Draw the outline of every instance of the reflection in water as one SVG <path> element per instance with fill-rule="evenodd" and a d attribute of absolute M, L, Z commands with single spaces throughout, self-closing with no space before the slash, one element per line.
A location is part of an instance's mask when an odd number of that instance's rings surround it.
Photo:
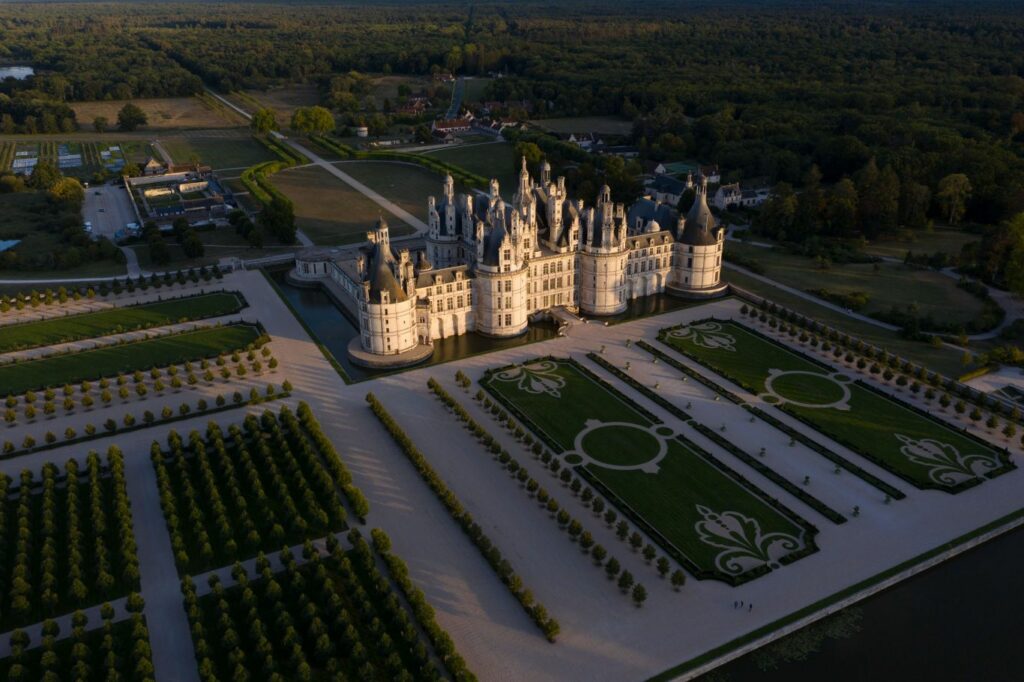
<path fill-rule="evenodd" d="M 17 80 L 23 80 L 35 74 L 33 67 L 27 66 L 0 66 L 0 80 L 7 78 L 13 78 Z"/>
<path fill-rule="evenodd" d="M 395 370 L 375 370 L 361 367 L 350 362 L 347 352 L 348 343 L 358 335 L 358 328 L 344 315 L 327 294 L 319 289 L 308 289 L 289 285 L 285 278 L 287 270 L 268 271 L 282 293 L 322 345 L 328 349 L 353 381 L 361 381 L 390 373 Z M 556 327 L 552 324 L 543 323 L 530 326 L 526 334 L 510 339 L 492 339 L 473 333 L 447 338 L 434 343 L 434 353 L 429 360 L 413 367 L 422 367 L 451 361 L 477 354 L 501 350 L 556 337 Z"/>
<path fill-rule="evenodd" d="M 1024 647 L 1019 646 L 1019 628 L 1024 610 L 1024 591 L 1019 590 L 1020 568 L 1024 560 L 1024 529 L 1014 530 L 857 604 L 861 614 L 860 631 L 847 638 L 826 640 L 818 651 L 799 661 L 784 663 L 771 670 L 760 669 L 755 655 L 747 655 L 700 679 L 709 682 L 789 682 L 800 681 L 859 682 L 865 680 L 925 680 L 930 682 L 965 681 L 1006 682 L 1024 680 Z"/>

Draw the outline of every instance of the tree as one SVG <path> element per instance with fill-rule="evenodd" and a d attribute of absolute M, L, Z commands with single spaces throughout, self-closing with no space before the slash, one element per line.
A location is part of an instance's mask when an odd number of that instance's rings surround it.
<path fill-rule="evenodd" d="M 516 161 L 515 166 L 515 171 L 519 170 L 522 158 L 525 158 L 528 164 L 538 164 L 543 158 L 543 153 L 539 146 L 532 142 L 518 142 L 515 146 L 515 152 L 514 157 Z"/>
<path fill-rule="evenodd" d="M 28 185 L 34 189 L 45 190 L 51 189 L 62 177 L 61 173 L 52 163 L 44 161 L 37 163 L 29 177 Z"/>
<path fill-rule="evenodd" d="M 314 134 L 326 134 L 334 130 L 335 124 L 333 114 L 326 108 L 318 106 L 300 107 L 294 111 L 291 121 L 291 128 L 296 131 Z"/>
<path fill-rule="evenodd" d="M 158 232 L 149 238 L 148 242 L 150 258 L 151 262 L 158 265 L 165 265 L 171 261 L 171 251 Z"/>
<path fill-rule="evenodd" d="M 647 593 L 646 590 L 642 584 L 636 584 L 632 591 L 632 597 L 635 604 L 638 607 L 642 606 L 647 597 Z"/>
<path fill-rule="evenodd" d="M 797 204 L 793 222 L 793 238 L 798 241 L 802 241 L 808 237 L 815 235 L 820 231 L 821 216 L 825 205 L 825 199 L 820 185 L 821 181 L 821 172 L 815 164 L 804 177 L 804 189 L 797 198 Z"/>
<path fill-rule="evenodd" d="M 132 102 L 127 102 L 120 110 L 117 117 L 119 130 L 124 131 L 134 131 L 139 127 L 147 124 L 148 118 L 144 111 Z"/>
<path fill-rule="evenodd" d="M 69 177 L 62 177 L 53 184 L 49 190 L 49 195 L 55 200 L 76 207 L 80 206 L 84 200 L 84 189 L 81 184 L 77 179 Z"/>
<path fill-rule="evenodd" d="M 285 244 L 291 244 L 295 242 L 296 236 L 296 230 L 294 214 L 294 207 L 291 201 L 285 197 L 275 194 L 259 215 L 259 225 L 274 236 L 281 242 Z"/>
<path fill-rule="evenodd" d="M 273 110 L 266 108 L 260 108 L 252 116 L 250 123 L 250 127 L 254 133 L 264 134 L 270 131 L 278 129 L 276 118 Z"/>
<path fill-rule="evenodd" d="M 1024 213 L 1020 213 L 1005 225 L 1006 236 L 1010 242 L 1009 253 L 1003 271 L 1003 278 L 1007 286 L 1011 291 L 1019 296 L 1024 296 Z"/>
<path fill-rule="evenodd" d="M 182 247 L 185 255 L 189 258 L 198 258 L 204 256 L 204 245 L 197 231 L 191 228 L 186 234 L 182 243 Z"/>
<path fill-rule="evenodd" d="M 961 173 L 955 173 L 946 176 L 939 181 L 936 194 L 936 200 L 945 217 L 951 225 L 957 224 L 966 212 L 966 202 L 971 196 L 973 190 L 968 177 Z"/>
<path fill-rule="evenodd" d="M 109 120 L 104 116 L 98 116 L 94 118 L 93 125 L 95 132 L 100 133 L 106 132 L 108 128 L 109 124 Z"/>

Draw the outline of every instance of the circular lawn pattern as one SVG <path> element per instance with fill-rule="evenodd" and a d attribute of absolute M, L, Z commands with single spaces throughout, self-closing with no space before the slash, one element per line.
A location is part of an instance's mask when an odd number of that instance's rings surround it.
<path fill-rule="evenodd" d="M 765 381 L 765 393 L 762 397 L 765 401 L 775 404 L 783 403 L 812 408 L 833 408 L 841 410 L 848 410 L 851 393 L 848 385 L 849 377 L 839 373 L 827 374 L 809 371 L 787 371 L 772 369 L 769 376 Z"/>
<path fill-rule="evenodd" d="M 655 458 L 661 450 L 661 442 L 645 427 L 637 425 L 634 429 L 622 424 L 600 426 L 589 431 L 582 437 L 582 449 L 591 460 L 599 464 L 626 467 L 638 466 Z"/>

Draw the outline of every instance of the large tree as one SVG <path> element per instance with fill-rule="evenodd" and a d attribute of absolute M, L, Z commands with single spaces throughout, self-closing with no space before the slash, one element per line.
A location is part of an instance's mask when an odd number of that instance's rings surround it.
<path fill-rule="evenodd" d="M 936 196 L 937 202 L 945 217 L 951 225 L 957 224 L 966 212 L 966 204 L 973 190 L 969 178 L 964 173 L 955 173 L 946 176 L 939 181 Z"/>
<path fill-rule="evenodd" d="M 325 134 L 334 130 L 335 124 L 333 114 L 326 108 L 318 106 L 300 107 L 294 111 L 291 121 L 291 128 L 299 132 L 319 134 Z"/>
<path fill-rule="evenodd" d="M 274 112 L 270 109 L 266 108 L 261 108 L 254 113 L 250 122 L 250 127 L 254 132 L 262 134 L 266 133 L 272 130 L 277 130 L 278 126 Z"/>
<path fill-rule="evenodd" d="M 148 118 L 144 111 L 132 102 L 127 102 L 120 110 L 117 117 L 119 129 L 123 131 L 134 131 L 139 127 L 147 124 Z"/>

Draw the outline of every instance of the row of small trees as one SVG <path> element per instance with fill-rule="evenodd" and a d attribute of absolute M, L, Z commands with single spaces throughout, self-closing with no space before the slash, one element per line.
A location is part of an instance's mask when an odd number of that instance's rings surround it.
<path fill-rule="evenodd" d="M 173 430 L 168 436 L 169 454 L 165 454 L 155 442 L 151 449 L 163 509 L 179 569 L 196 572 L 227 563 L 244 553 L 250 555 L 258 549 L 335 532 L 345 527 L 346 513 L 336 489 L 341 486 L 299 427 L 294 415 L 282 407 L 282 421 L 289 421 L 294 428 L 283 430 L 272 412 L 266 410 L 260 418 L 248 414 L 242 427 L 230 426 L 227 439 L 215 421 L 208 425 L 204 439 L 197 431 L 190 434 L 187 445 Z"/>
<path fill-rule="evenodd" d="M 415 445 L 382 404 L 372 393 L 368 393 L 366 399 L 373 412 L 449 513 L 459 524 L 511 593 L 515 596 L 529 616 L 550 641 L 554 642 L 560 630 L 560 624 L 547 613 L 546 608 L 534 599 L 532 592 L 523 585 L 522 580 L 514 571 L 513 567 L 473 518 Z"/>
<path fill-rule="evenodd" d="M 298 424 L 290 411 L 281 410 L 282 421 L 290 434 L 297 434 L 302 441 L 302 447 L 309 449 L 310 445 L 306 442 L 299 425 L 305 430 L 315 447 L 321 454 L 336 483 L 341 489 L 355 514 L 364 522 L 369 511 L 369 502 L 358 487 L 353 484 L 351 474 L 337 453 L 332 443 L 323 432 L 322 428 L 308 404 L 302 400 L 297 407 Z"/>
<path fill-rule="evenodd" d="M 264 346 L 258 358 L 254 350 L 249 351 L 244 361 L 237 352 L 230 355 L 235 366 L 229 367 L 224 355 L 214 361 L 219 370 L 215 373 L 210 361 L 205 359 L 198 362 L 198 368 L 191 362 L 185 362 L 182 366 L 172 365 L 162 369 L 153 366 L 147 373 L 137 369 L 132 375 L 120 374 L 114 379 L 102 378 L 96 382 L 84 380 L 76 387 L 68 382 L 59 392 L 52 387 L 39 391 L 30 390 L 18 397 L 9 393 L 4 401 L 4 421 L 12 427 L 17 420 L 19 402 L 23 404 L 22 413 L 26 421 L 36 420 L 40 409 L 45 417 L 50 418 L 57 414 L 58 399 L 65 413 L 72 413 L 78 404 L 86 410 L 94 408 L 97 398 L 107 407 L 114 401 L 115 396 L 125 403 L 134 395 L 143 401 L 152 390 L 161 395 L 169 388 L 176 393 L 186 386 L 195 387 L 202 381 L 211 386 L 218 375 L 225 382 L 236 376 L 241 380 L 251 372 L 259 377 L 267 369 L 274 373 L 279 364 L 268 347 Z M 42 406 L 36 407 L 41 394 L 43 399 Z M 94 397 L 94 388 L 99 388 L 99 393 Z"/>
<path fill-rule="evenodd" d="M 436 621 L 435 612 L 422 591 L 411 582 L 407 565 L 401 558 L 391 552 L 391 540 L 382 529 L 372 529 L 371 534 L 373 545 L 387 565 L 391 575 L 403 593 L 421 627 L 430 640 L 436 655 L 441 659 L 449 673 L 458 682 L 475 682 L 476 676 L 469 670 L 465 661 L 457 651 L 450 636 Z"/>
<path fill-rule="evenodd" d="M 862 372 L 896 386 L 897 390 L 906 389 L 915 396 L 922 394 L 926 403 L 936 400 L 943 410 L 952 405 L 958 415 L 967 413 L 972 422 L 983 423 L 992 432 L 1002 426 L 1001 432 L 1007 440 L 1014 438 L 1018 433 L 1021 417 L 1020 408 L 1003 403 L 952 379 L 948 379 L 886 351 L 871 346 L 790 311 L 766 303 L 760 308 L 743 304 L 741 314 L 757 319 L 779 334 L 785 334 L 824 353 L 829 354 L 837 361 L 844 361 Z M 1024 434 L 1019 442 L 1024 448 Z"/>
<path fill-rule="evenodd" d="M 477 422 L 459 402 L 444 389 L 436 379 L 430 378 L 427 385 L 441 401 L 480 442 L 488 442 L 491 454 L 530 497 L 537 499 L 539 503 L 567 534 L 571 542 L 576 543 L 584 553 L 592 556 L 596 567 L 604 567 L 610 578 L 617 578 L 619 587 L 625 592 L 631 590 L 634 603 L 641 607 L 647 596 L 646 588 L 635 580 L 630 571 L 622 571 L 620 563 L 614 556 L 609 557 L 606 549 L 595 541 L 592 533 L 566 509 L 560 506 L 519 461 L 508 453 L 484 427 Z M 579 496 L 584 505 L 593 505 L 597 498 L 589 487 L 585 488 L 579 478 L 572 477 L 569 469 L 564 467 L 559 475 L 564 486 L 569 487 L 574 496 Z M 656 563 L 663 578 L 672 567 L 667 557 L 663 556 Z M 648 542 L 644 550 L 644 556 L 649 564 L 655 559 L 658 550 Z M 634 552 L 643 544 L 642 535 L 634 533 L 640 544 L 634 547 Z M 466 387 L 460 376 L 456 378 L 460 386 Z M 685 574 L 680 573 L 681 580 L 685 582 Z M 509 426 L 514 430 L 518 428 L 514 423 Z M 481 392 L 477 399 L 484 398 Z"/>
<path fill-rule="evenodd" d="M 76 611 L 71 617 L 70 647 L 61 641 L 60 627 L 56 621 L 47 619 L 42 625 L 42 636 L 38 647 L 28 648 L 32 643 L 28 634 L 20 629 L 12 632 L 10 638 L 10 655 L 0 662 L 0 677 L 15 682 L 67 679 L 80 680 L 135 680 L 139 682 L 152 682 L 154 675 L 148 629 L 142 613 L 144 602 L 136 592 L 127 599 L 126 609 L 130 612 L 129 620 L 115 623 L 115 610 L 108 602 L 103 605 L 99 613 L 103 622 L 100 628 L 88 631 L 88 616 L 82 611 Z"/>
<path fill-rule="evenodd" d="M 83 298 L 92 299 L 96 296 L 118 295 L 124 292 L 133 293 L 137 290 L 145 291 L 152 287 L 158 289 L 164 286 L 182 285 L 188 282 L 197 283 L 201 280 L 206 282 L 224 277 L 218 265 L 214 265 L 211 269 L 204 266 L 198 269 L 191 268 L 186 271 L 166 272 L 162 275 L 153 272 L 149 277 L 140 276 L 136 278 L 113 279 L 109 282 L 103 282 L 95 286 L 50 288 L 6 295 L 0 295 L 0 313 L 40 307 L 64 304 L 70 301 L 78 301 Z"/>
<path fill-rule="evenodd" d="M 102 430 L 92 423 L 85 424 L 81 433 L 71 426 L 64 429 L 63 436 L 63 443 L 78 442 L 117 432 L 188 417 L 194 412 L 202 413 L 212 409 L 225 408 L 229 402 L 229 396 L 221 394 L 214 399 L 213 407 L 206 399 L 199 399 L 194 408 L 187 402 L 181 403 L 176 410 L 170 406 L 164 406 L 158 414 L 146 409 L 140 419 L 134 413 L 125 413 L 119 422 L 111 418 L 106 419 L 100 426 Z M 4 458 L 24 454 L 42 445 L 53 446 L 60 440 L 54 431 L 47 431 L 40 441 L 31 435 L 26 435 L 18 444 L 10 440 L 3 441 L 2 452 Z M 230 397 L 231 405 L 255 404 L 278 397 L 278 392 L 273 384 L 268 384 L 262 393 L 255 388 L 250 389 L 247 398 L 241 391 L 235 391 Z M 282 397 L 291 391 L 292 385 L 286 379 L 281 386 Z"/>
<path fill-rule="evenodd" d="M 379 571 L 367 544 L 354 530 L 350 537 L 356 549 L 346 554 L 333 534 L 326 537 L 327 556 L 323 558 L 310 541 L 304 545 L 302 567 L 287 547 L 279 554 L 284 570 L 275 575 L 267 558 L 260 552 L 255 563 L 259 577 L 251 580 L 243 566 L 237 562 L 231 574 L 238 584 L 226 589 L 215 573 L 210 578 L 211 594 L 200 598 L 192 579 L 186 576 L 181 583 L 202 680 L 284 679 L 305 681 L 315 679 L 408 680 L 441 678 L 414 623 L 385 578 Z"/>
<path fill-rule="evenodd" d="M 6 595 L 0 604 L 0 624 L 7 628 L 26 624 L 104 599 L 112 599 L 138 587 L 139 570 L 124 472 L 123 455 L 116 446 L 110 446 L 105 467 L 96 452 L 90 452 L 86 458 L 84 482 L 76 459 L 69 460 L 65 466 L 66 485 L 59 486 L 59 468 L 51 462 L 42 467 L 42 481 L 38 485 L 29 469 L 22 472 L 14 503 L 0 507 L 0 594 Z M 11 479 L 0 474 L 0 499 L 7 500 L 10 493 Z"/>

